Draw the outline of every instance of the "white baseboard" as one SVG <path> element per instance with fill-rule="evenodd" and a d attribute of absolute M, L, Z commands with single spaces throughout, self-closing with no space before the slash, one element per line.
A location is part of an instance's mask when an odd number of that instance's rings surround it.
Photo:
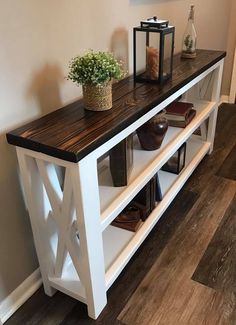
<path fill-rule="evenodd" d="M 0 325 L 1 325 L 1 321 L 3 323 L 9 319 L 12 314 L 21 306 L 38 290 L 42 283 L 42 281 L 40 271 L 38 267 L 23 283 L 22 283 L 6 298 L 0 303 Z"/>
<path fill-rule="evenodd" d="M 229 103 L 229 96 L 225 95 L 222 95 L 220 98 L 220 105 L 223 103 Z"/>

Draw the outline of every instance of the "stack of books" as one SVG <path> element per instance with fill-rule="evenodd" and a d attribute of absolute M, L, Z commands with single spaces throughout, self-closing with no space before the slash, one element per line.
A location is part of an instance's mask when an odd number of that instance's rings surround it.
<path fill-rule="evenodd" d="M 166 107 L 166 117 L 170 126 L 179 127 L 186 127 L 192 120 L 196 115 L 196 111 L 197 110 L 193 109 L 193 104 L 188 102 L 173 102 L 173 103 Z"/>

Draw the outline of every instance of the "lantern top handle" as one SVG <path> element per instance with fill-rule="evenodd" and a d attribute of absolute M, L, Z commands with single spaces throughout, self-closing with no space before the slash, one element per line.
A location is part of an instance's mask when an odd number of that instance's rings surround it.
<path fill-rule="evenodd" d="M 155 27 L 159 29 L 168 27 L 169 23 L 169 21 L 165 20 L 159 20 L 155 15 L 154 17 L 148 18 L 146 20 L 142 20 L 141 23 L 140 21 L 141 27 L 146 28 L 151 27 Z"/>

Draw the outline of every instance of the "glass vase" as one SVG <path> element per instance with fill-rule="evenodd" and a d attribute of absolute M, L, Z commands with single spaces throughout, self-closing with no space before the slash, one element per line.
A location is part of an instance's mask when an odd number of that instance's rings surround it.
<path fill-rule="evenodd" d="M 194 24 L 194 6 L 192 5 L 190 9 L 190 11 L 188 21 L 184 34 L 183 38 L 182 51 L 182 57 L 187 58 L 195 58 L 196 56 L 196 46 L 197 36 Z"/>

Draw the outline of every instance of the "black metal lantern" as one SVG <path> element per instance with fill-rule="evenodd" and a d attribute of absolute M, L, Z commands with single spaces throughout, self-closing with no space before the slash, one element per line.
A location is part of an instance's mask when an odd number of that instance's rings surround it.
<path fill-rule="evenodd" d="M 165 20 L 159 20 L 155 17 L 140 22 L 140 26 L 133 29 L 133 33 L 134 73 L 134 80 L 140 82 L 153 82 L 162 84 L 172 76 L 173 60 L 175 27 L 169 26 L 169 22 Z"/>
<path fill-rule="evenodd" d="M 175 174 L 179 174 L 181 172 L 185 165 L 186 151 L 186 143 L 183 143 L 183 144 L 168 161 L 163 165 L 161 169 L 165 171 L 170 172 Z"/>

